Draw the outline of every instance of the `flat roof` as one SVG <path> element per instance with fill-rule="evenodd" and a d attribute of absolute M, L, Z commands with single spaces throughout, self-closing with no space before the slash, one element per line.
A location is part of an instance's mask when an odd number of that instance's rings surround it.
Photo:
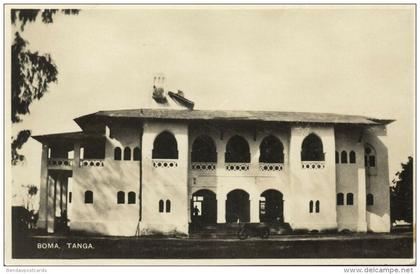
<path fill-rule="evenodd" d="M 127 110 L 118 110 L 100 111 L 79 117 L 74 119 L 76 123 L 82 126 L 93 119 L 98 118 L 123 118 L 146 119 L 181 120 L 191 121 L 189 120 L 237 121 L 253 121 L 272 122 L 295 123 L 341 124 L 370 125 L 385 125 L 395 121 L 388 119 L 379 119 L 362 116 L 327 113 L 291 112 L 269 111 L 248 111 L 226 110 L 196 110 L 158 109 L 131 109 Z"/>

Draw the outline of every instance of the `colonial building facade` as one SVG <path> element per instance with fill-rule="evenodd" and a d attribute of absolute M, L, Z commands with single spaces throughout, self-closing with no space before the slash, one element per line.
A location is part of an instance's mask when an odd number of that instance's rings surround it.
<path fill-rule="evenodd" d="M 257 111 L 225 111 L 193 110 L 193 104 L 181 93 L 167 93 L 155 87 L 154 98 L 156 108 L 112 111 L 102 111 L 76 118 L 75 121 L 83 131 L 68 133 L 34 136 L 42 145 L 40 203 L 38 227 L 53 233 L 67 226 L 70 230 L 107 235 L 188 234 L 190 225 L 247 222 L 268 222 L 287 223 L 292 229 L 323 230 L 339 230 L 385 232 L 390 231 L 390 204 L 387 148 L 384 144 L 386 125 L 393 121 L 348 115 Z"/>

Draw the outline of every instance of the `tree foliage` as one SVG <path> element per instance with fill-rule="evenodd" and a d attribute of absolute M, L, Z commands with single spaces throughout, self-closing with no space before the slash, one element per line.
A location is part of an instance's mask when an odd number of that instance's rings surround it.
<path fill-rule="evenodd" d="M 393 223 L 396 220 L 403 220 L 407 222 L 412 223 L 413 219 L 413 158 L 408 156 L 408 163 L 401 163 L 402 170 L 396 173 L 396 177 L 393 181 L 393 185 L 391 188 L 391 219 Z"/>
<path fill-rule="evenodd" d="M 54 15 L 60 12 L 67 15 L 79 14 L 79 10 L 75 9 L 11 9 L 11 22 L 14 26 L 19 24 L 19 31 L 15 31 L 11 52 L 11 119 L 13 124 L 22 121 L 22 116 L 30 113 L 29 107 L 33 101 L 41 99 L 48 90 L 49 84 L 57 81 L 58 70 L 56 65 L 49 54 L 42 54 L 37 51 L 33 52 L 27 49 L 29 43 L 21 36 L 27 23 L 34 22 L 39 18 L 46 24 L 53 23 L 54 19 Z M 14 138 L 12 138 L 12 164 L 14 165 L 25 158 L 17 152 L 29 138 L 31 133 L 29 130 L 23 130 Z"/>

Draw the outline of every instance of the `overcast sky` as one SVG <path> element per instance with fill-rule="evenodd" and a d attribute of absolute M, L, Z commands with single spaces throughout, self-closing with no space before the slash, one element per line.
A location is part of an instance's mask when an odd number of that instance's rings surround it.
<path fill-rule="evenodd" d="M 30 42 L 30 48 L 43 53 L 50 53 L 59 69 L 58 83 L 51 85 L 48 94 L 38 102 L 31 105 L 31 114 L 24 117 L 24 122 L 14 125 L 14 130 L 30 128 L 34 135 L 80 130 L 72 118 L 101 110 L 145 107 L 151 92 L 154 74 L 161 72 L 167 77 L 166 87 L 174 91 L 181 88 L 189 99 L 195 101 L 197 109 L 227 109 L 325 112 L 364 115 L 371 117 L 397 119 L 388 128 L 388 137 L 391 180 L 403 161 L 413 154 L 414 140 L 414 91 L 415 87 L 414 6 L 372 7 L 364 6 L 360 7 L 342 6 L 333 8 L 324 6 L 300 7 L 254 8 L 227 7 L 207 9 L 203 6 L 196 8 L 142 8 L 130 9 L 126 6 L 110 9 L 83 9 L 78 16 L 56 16 L 54 24 L 29 23 L 21 35 Z M 27 159 L 23 165 L 13 169 L 13 178 L 17 184 L 39 184 L 41 145 L 32 139 L 21 150 Z"/>

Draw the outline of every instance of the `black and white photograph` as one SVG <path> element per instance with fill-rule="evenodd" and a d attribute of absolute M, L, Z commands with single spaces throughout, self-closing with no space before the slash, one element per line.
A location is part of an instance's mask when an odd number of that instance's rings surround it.
<path fill-rule="evenodd" d="M 4 266 L 81 265 L 270 265 L 399 266 L 399 273 L 411 273 L 416 263 L 415 178 L 414 174 L 416 121 L 416 4 L 236 4 L 159 4 L 94 4 L 4 4 L 4 210 Z"/>

